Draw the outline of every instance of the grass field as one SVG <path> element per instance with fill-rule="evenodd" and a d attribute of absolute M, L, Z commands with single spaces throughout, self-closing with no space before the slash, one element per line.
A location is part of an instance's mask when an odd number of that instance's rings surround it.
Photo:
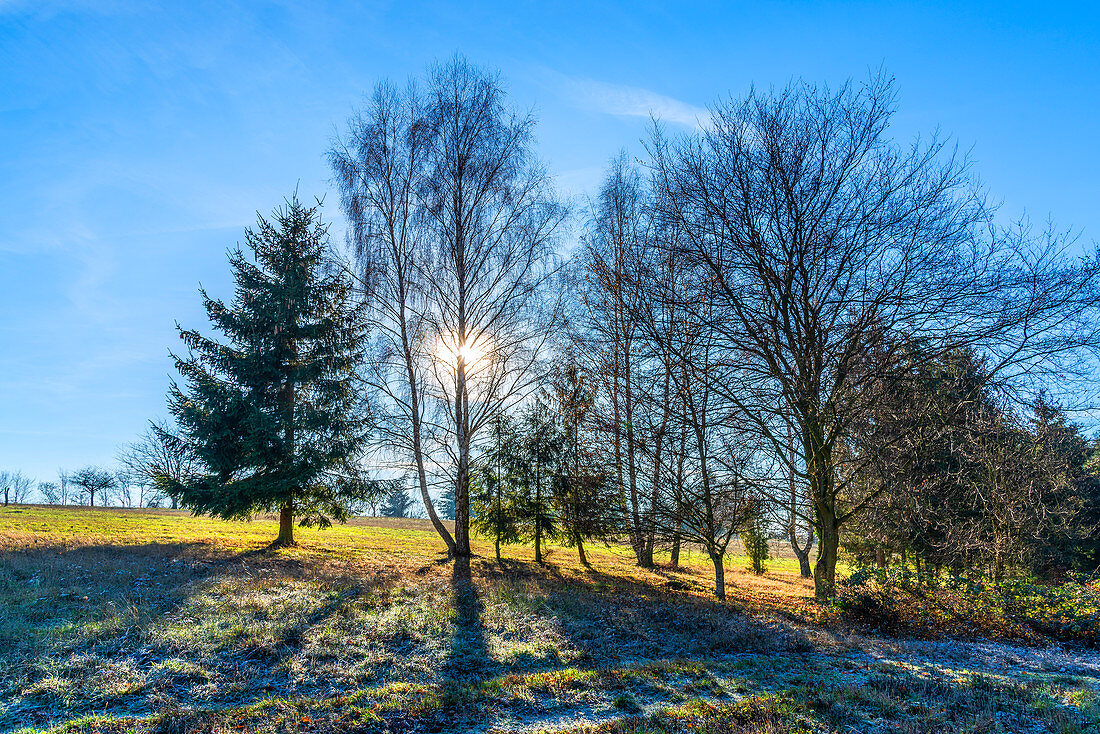
<path fill-rule="evenodd" d="M 421 521 L 358 520 L 325 530 L 299 529 L 297 548 L 264 550 L 277 533 L 274 521 L 228 523 L 170 511 L 18 507 L 0 509 L 0 731 L 48 728 L 70 732 L 380 732 L 453 731 L 746 732 L 1099 731 L 1100 659 L 1084 651 L 975 642 L 893 640 L 858 634 L 830 622 L 829 610 L 813 603 L 810 583 L 798 577 L 794 559 L 776 558 L 763 578 L 745 571 L 743 557 L 729 559 L 729 603 L 713 601 L 711 571 L 697 553 L 680 572 L 637 569 L 625 547 L 591 548 L 591 568 L 581 567 L 571 549 L 551 547 L 545 566 L 532 564 L 530 548 L 509 545 L 499 565 L 487 543 L 477 543 L 478 557 L 466 564 L 446 563 L 438 537 Z"/>

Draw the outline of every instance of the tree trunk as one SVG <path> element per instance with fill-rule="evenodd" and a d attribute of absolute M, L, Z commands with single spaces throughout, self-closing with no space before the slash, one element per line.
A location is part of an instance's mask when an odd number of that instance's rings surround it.
<path fill-rule="evenodd" d="M 677 508 L 681 501 L 683 492 L 684 470 L 687 442 L 687 436 L 686 431 L 680 430 L 678 453 L 676 455 L 676 470 L 673 489 Z M 674 529 L 671 560 L 673 569 L 679 568 L 682 539 L 681 529 L 682 521 L 678 514 Z M 686 420 L 686 412 L 681 411 L 681 419 Z"/>
<path fill-rule="evenodd" d="M 630 509 L 624 477 L 623 464 L 622 430 L 623 426 L 620 387 L 620 370 L 619 347 L 617 343 L 619 332 L 617 321 L 619 312 L 616 308 L 615 344 L 615 358 L 610 366 L 611 373 L 608 378 L 610 382 L 610 396 L 612 407 L 612 441 L 614 460 L 616 486 L 625 518 Z M 627 520 L 631 546 L 635 549 L 634 526 Z"/>
<path fill-rule="evenodd" d="M 836 583 L 835 573 L 839 548 L 839 532 L 840 520 L 837 511 L 834 493 L 835 471 L 830 448 L 825 439 L 825 431 L 813 406 L 809 406 L 804 413 L 805 417 L 802 427 L 803 454 L 805 458 L 809 484 L 809 491 L 815 514 L 819 542 L 818 553 L 814 569 L 815 599 L 826 600 L 835 597 Z"/>
<path fill-rule="evenodd" d="M 718 599 L 722 601 L 726 600 L 723 556 L 712 552 L 710 555 L 715 571 L 715 594 Z"/>
<path fill-rule="evenodd" d="M 496 533 L 495 540 L 495 557 L 497 562 L 500 563 L 501 559 L 500 544 L 500 533 L 498 528 Z M 498 522 L 499 524 L 499 517 Z"/>
<path fill-rule="evenodd" d="M 578 552 L 580 563 L 584 566 L 590 566 L 584 550 L 583 541 L 580 535 L 576 533 L 575 540 Z"/>
<path fill-rule="evenodd" d="M 882 546 L 876 546 L 876 564 L 879 569 L 886 569 L 886 558 L 885 551 Z"/>
<path fill-rule="evenodd" d="M 426 471 L 421 444 L 419 420 L 414 427 L 414 451 L 417 468 L 421 498 L 430 521 L 437 532 L 446 544 L 448 556 L 455 557 L 455 541 L 438 515 L 428 490 L 428 485 L 426 477 Z M 458 504 L 456 491 L 456 519 Z"/>
<path fill-rule="evenodd" d="M 536 491 L 536 496 L 535 509 L 536 513 L 535 520 L 535 563 L 542 564 L 541 541 L 541 522 L 542 518 L 541 489 L 538 474 L 536 469 L 535 485 Z"/>
<path fill-rule="evenodd" d="M 788 422 L 787 427 L 788 461 L 789 465 L 789 524 L 788 529 L 790 545 L 799 562 L 801 578 L 812 578 L 812 572 L 809 560 L 809 552 L 813 544 L 814 536 L 813 527 L 810 523 L 808 538 L 805 547 L 800 547 L 798 541 L 799 500 L 797 479 L 795 467 L 796 463 L 796 452 L 793 432 Z"/>
<path fill-rule="evenodd" d="M 826 505 L 818 506 L 817 512 L 819 520 L 819 551 L 814 569 L 815 597 L 820 600 L 830 599 L 835 596 L 836 584 L 835 574 L 839 545 L 839 526 L 835 512 L 832 508 Z"/>
<path fill-rule="evenodd" d="M 657 507 L 659 500 L 661 480 L 661 464 L 663 456 L 666 432 L 670 418 L 671 390 L 671 364 L 665 359 L 662 393 L 662 417 L 653 439 L 654 444 L 653 453 L 653 474 L 649 506 L 645 515 L 645 545 L 642 565 L 646 568 L 654 568 L 654 552 L 656 541 L 656 521 Z"/>
<path fill-rule="evenodd" d="M 283 388 L 283 402 L 286 413 L 285 417 L 284 440 L 286 447 L 286 456 L 293 460 L 296 454 L 295 435 L 295 427 L 294 423 L 296 402 L 295 384 L 288 379 Z M 294 545 L 293 531 L 294 511 L 294 501 L 293 495 L 285 500 L 280 510 L 280 527 L 279 534 L 273 545 L 277 547 Z M 296 360 L 297 350 L 292 339 L 289 344 L 291 353 Z"/>
<path fill-rule="evenodd" d="M 626 401 L 626 421 L 627 466 L 631 509 L 632 530 L 631 535 L 633 549 L 635 553 L 637 565 L 645 567 L 646 563 L 643 514 L 641 510 L 640 501 L 637 484 L 637 465 L 636 450 L 633 423 L 633 410 L 630 380 L 629 362 L 626 372 L 627 383 Z"/>
<path fill-rule="evenodd" d="M 406 374 L 410 390 L 410 408 L 412 428 L 413 450 L 416 465 L 421 496 L 426 512 L 436 531 L 445 542 L 449 557 L 455 557 L 455 542 L 451 534 L 438 516 L 428 490 L 422 443 L 419 396 L 419 386 L 417 382 L 415 364 L 407 332 L 404 304 L 404 295 L 402 290 L 402 307 L 400 313 L 400 329 L 405 360 Z M 457 516 L 457 494 L 456 496 L 456 518 Z"/>
<path fill-rule="evenodd" d="M 456 357 L 456 422 L 458 449 L 458 462 L 455 492 L 455 540 L 454 556 L 464 558 L 471 557 L 469 537 L 469 465 L 470 445 L 465 361 L 460 352 Z M 458 345 L 463 345 L 465 340 L 464 328 L 460 325 L 459 340 Z"/>
<path fill-rule="evenodd" d="M 273 545 L 277 547 L 290 546 L 295 545 L 293 534 L 293 524 L 294 518 L 293 505 L 293 501 L 287 501 L 280 509 L 280 524 L 279 535 Z"/>
<path fill-rule="evenodd" d="M 791 544 L 792 548 L 798 560 L 800 569 L 800 574 L 802 578 L 812 578 L 813 572 L 809 560 L 809 552 L 812 545 L 812 536 L 810 541 L 805 548 L 800 548 L 792 533 Z"/>

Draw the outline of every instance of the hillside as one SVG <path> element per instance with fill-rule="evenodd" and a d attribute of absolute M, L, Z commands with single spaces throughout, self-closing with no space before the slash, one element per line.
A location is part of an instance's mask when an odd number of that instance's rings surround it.
<path fill-rule="evenodd" d="M 722 606 L 711 598 L 712 571 L 696 553 L 681 571 L 637 569 L 625 548 L 592 547 L 586 569 L 571 549 L 551 546 L 545 566 L 534 565 L 527 547 L 507 546 L 501 565 L 492 560 L 492 547 L 481 541 L 470 564 L 447 563 L 439 540 L 423 522 L 361 519 L 325 530 L 300 529 L 297 548 L 265 551 L 278 526 L 273 520 L 229 523 L 168 511 L 16 506 L 0 509 L 0 731 L 49 728 L 70 732 L 300 731 L 305 732 L 526 731 L 676 732 L 931 731 L 1096 731 L 1100 656 L 1050 646 L 1021 648 L 995 642 L 912 641 L 857 634 L 812 601 L 812 586 L 798 577 L 794 561 L 778 559 L 761 579 L 744 570 L 744 558 L 729 558 L 730 601 Z"/>

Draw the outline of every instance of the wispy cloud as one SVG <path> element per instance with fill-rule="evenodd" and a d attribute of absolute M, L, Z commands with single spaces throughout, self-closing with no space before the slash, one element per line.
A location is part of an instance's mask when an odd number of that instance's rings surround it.
<path fill-rule="evenodd" d="M 139 4 L 132 3 L 125 0 L 0 0 L 0 14 L 6 14 L 25 13 L 39 19 L 47 19 L 65 12 L 93 13 L 99 15 L 109 15 L 119 12 L 139 7 Z"/>
<path fill-rule="evenodd" d="M 604 82 L 581 77 L 572 77 L 551 72 L 552 82 L 579 107 L 612 115 L 630 117 L 654 117 L 663 121 L 696 128 L 707 127 L 711 116 L 707 109 L 643 88 Z"/>

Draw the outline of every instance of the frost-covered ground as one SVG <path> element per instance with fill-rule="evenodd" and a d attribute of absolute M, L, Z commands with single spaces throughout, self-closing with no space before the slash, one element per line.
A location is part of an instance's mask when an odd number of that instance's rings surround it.
<path fill-rule="evenodd" d="M 0 513 L 0 731 L 54 727 L 68 731 L 334 731 L 593 731 L 620 732 L 958 731 L 1053 732 L 1096 731 L 1100 654 L 1064 647 L 1023 647 L 991 642 L 902 640 L 843 632 L 796 611 L 807 602 L 807 585 L 781 562 L 762 580 L 730 568 L 731 603 L 721 605 L 709 597 L 709 572 L 701 563 L 679 572 L 636 569 L 624 549 L 592 549 L 592 567 L 580 566 L 569 549 L 552 548 L 547 566 L 531 564 L 527 547 L 511 547 L 499 565 L 486 545 L 469 565 L 441 562 L 434 537 L 415 523 L 361 522 L 323 532 L 302 531 L 300 547 L 274 553 L 261 550 L 274 534 L 271 522 L 225 523 L 173 513 L 11 508 Z"/>

